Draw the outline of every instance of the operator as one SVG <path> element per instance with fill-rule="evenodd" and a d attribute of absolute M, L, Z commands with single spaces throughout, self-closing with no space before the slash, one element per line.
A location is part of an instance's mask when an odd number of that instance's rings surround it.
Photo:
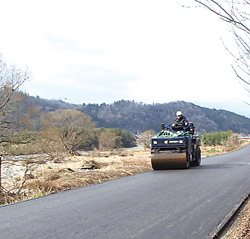
<path fill-rule="evenodd" d="M 172 125 L 172 127 L 180 126 L 185 127 L 186 127 L 190 124 L 189 123 L 187 119 L 182 113 L 181 111 L 177 111 L 176 114 L 177 117 Z"/>

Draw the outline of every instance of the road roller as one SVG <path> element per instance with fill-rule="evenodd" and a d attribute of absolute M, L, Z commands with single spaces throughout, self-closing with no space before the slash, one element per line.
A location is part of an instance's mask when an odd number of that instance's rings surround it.
<path fill-rule="evenodd" d="M 178 169 L 187 169 L 191 166 L 199 166 L 201 163 L 201 149 L 200 147 L 201 143 L 198 135 L 194 135 L 195 128 L 193 123 L 190 123 L 186 128 L 182 125 L 174 125 L 176 126 L 168 125 L 166 128 L 164 124 L 161 124 L 161 131 L 156 134 L 152 139 L 151 144 L 151 162 L 153 170 Z"/>

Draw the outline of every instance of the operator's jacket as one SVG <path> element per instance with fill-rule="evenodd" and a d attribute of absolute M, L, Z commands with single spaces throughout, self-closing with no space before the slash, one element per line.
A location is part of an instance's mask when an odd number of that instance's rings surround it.
<path fill-rule="evenodd" d="M 173 126 L 180 125 L 182 125 L 184 127 L 189 125 L 189 123 L 186 117 L 184 116 L 180 117 L 182 118 L 178 118 L 174 121 Z"/>

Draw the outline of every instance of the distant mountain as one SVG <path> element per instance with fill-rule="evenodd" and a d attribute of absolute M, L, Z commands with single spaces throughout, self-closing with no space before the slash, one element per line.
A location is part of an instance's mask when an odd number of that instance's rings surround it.
<path fill-rule="evenodd" d="M 238 115 L 229 111 L 212 109 L 201 107 L 192 103 L 181 101 L 162 104 L 149 104 L 137 103 L 133 101 L 128 101 L 123 100 L 112 103 L 114 104 L 103 104 L 99 105 L 95 104 L 91 104 L 83 105 L 82 111 L 91 116 L 93 120 L 97 122 L 100 127 L 117 127 L 128 130 L 134 133 L 141 132 L 151 129 L 159 132 L 160 123 L 170 124 L 176 117 L 176 111 L 181 110 L 185 116 L 189 119 L 189 121 L 194 123 L 198 132 L 203 132 L 224 131 L 231 130 L 235 132 L 250 134 L 250 119 L 246 117 Z"/>
<path fill-rule="evenodd" d="M 250 134 L 250 119 L 225 110 L 219 110 L 202 107 L 194 104 L 182 101 L 173 102 L 161 104 L 160 103 L 154 104 L 145 104 L 132 101 L 121 100 L 110 104 L 86 104 L 80 105 L 70 104 L 62 101 L 50 100 L 45 100 L 38 97 L 28 97 L 26 100 L 38 107 L 41 112 L 53 111 L 61 109 L 78 109 L 92 117 L 93 121 L 97 122 L 98 127 L 127 129 L 129 131 L 133 133 L 140 133 L 152 129 L 156 131 L 159 131 L 161 123 L 170 124 L 176 117 L 176 111 L 181 110 L 191 123 L 192 122 L 195 124 L 197 132 L 204 133 L 202 132 L 225 131 L 231 130 L 238 133 Z"/>

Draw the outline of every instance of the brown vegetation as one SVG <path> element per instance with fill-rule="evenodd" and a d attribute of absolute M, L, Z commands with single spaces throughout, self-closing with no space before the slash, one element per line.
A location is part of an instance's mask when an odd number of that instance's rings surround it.
<path fill-rule="evenodd" d="M 30 198 L 38 197 L 62 191 L 85 186 L 140 173 L 151 170 L 150 155 L 150 150 L 132 149 L 134 150 L 99 151 L 88 153 L 83 152 L 80 156 L 71 156 L 57 162 L 51 161 L 49 157 L 32 157 L 28 158 L 4 160 L 2 166 L 3 176 L 2 180 L 4 188 L 2 200 L 2 203 L 9 203 Z"/>

